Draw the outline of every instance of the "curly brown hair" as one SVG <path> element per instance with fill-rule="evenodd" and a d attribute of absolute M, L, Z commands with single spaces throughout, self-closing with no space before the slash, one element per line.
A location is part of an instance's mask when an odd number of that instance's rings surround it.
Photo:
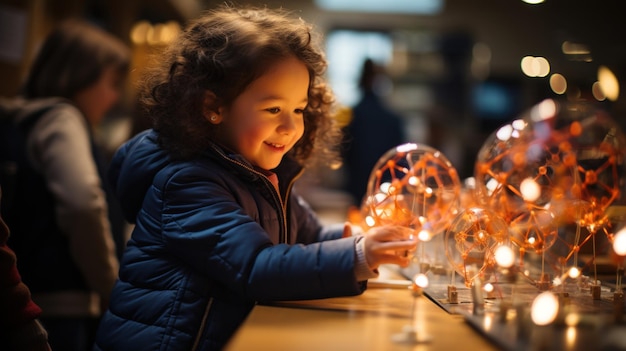
<path fill-rule="evenodd" d="M 304 135 L 289 153 L 302 165 L 313 156 L 330 164 L 339 160 L 338 150 L 341 133 L 331 111 L 334 104 L 334 96 L 324 78 L 327 63 L 312 26 L 299 18 L 293 17 L 288 10 L 251 7 L 236 8 L 225 5 L 209 11 L 190 23 L 159 60 L 159 65 L 145 81 L 142 103 L 153 122 L 153 127 L 159 133 L 161 145 L 172 153 L 173 157 L 188 159 L 203 153 L 214 138 L 216 128 L 203 117 L 203 106 L 206 93 L 210 92 L 215 97 L 211 108 L 216 110 L 221 106 L 229 106 L 254 80 L 262 75 L 272 63 L 284 58 L 295 57 L 304 63 L 309 71 L 310 79 L 308 94 L 308 104 L 304 112 Z"/>

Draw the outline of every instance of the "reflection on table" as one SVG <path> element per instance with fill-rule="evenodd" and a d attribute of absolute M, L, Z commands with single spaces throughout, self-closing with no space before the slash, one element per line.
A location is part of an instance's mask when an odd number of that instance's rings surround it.
<path fill-rule="evenodd" d="M 461 315 L 450 314 L 424 295 L 415 298 L 409 289 L 407 280 L 388 280 L 384 278 L 371 281 L 368 290 L 360 296 L 278 303 L 272 306 L 260 305 L 255 307 L 248 318 L 225 349 L 229 351 L 254 350 L 389 350 L 493 350 L 499 349 L 466 323 Z M 407 328 L 413 329 L 416 333 L 415 338 L 407 340 Z"/>

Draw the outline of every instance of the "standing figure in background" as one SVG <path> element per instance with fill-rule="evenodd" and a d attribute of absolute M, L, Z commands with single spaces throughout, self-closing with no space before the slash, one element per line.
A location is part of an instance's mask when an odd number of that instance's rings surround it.
<path fill-rule="evenodd" d="M 384 153 L 406 141 L 405 123 L 403 118 L 386 105 L 379 93 L 381 78 L 385 78 L 385 73 L 382 67 L 370 59 L 366 59 L 363 64 L 359 84 L 362 94 L 360 101 L 353 107 L 351 121 L 345 129 L 345 138 L 343 144 L 344 150 L 344 165 L 346 172 L 345 184 L 344 189 L 353 197 L 353 206 L 360 207 L 366 193 L 369 176 L 375 164 Z"/>
<path fill-rule="evenodd" d="M 315 158 L 335 162 L 339 156 L 335 148 L 341 135 L 331 110 L 334 99 L 324 77 L 326 62 L 316 34 L 306 22 L 284 10 L 261 8 L 236 8 L 221 6 L 191 22 L 158 61 L 159 65 L 146 82 L 142 100 L 154 123 L 154 129 L 142 132 L 123 145 L 116 153 L 110 171 L 127 219 L 136 224 L 121 262 L 119 278 L 114 288 L 110 305 L 98 329 L 96 350 L 221 350 L 256 304 L 262 302 L 358 295 L 366 289 L 368 279 L 378 276 L 377 268 L 382 263 L 408 265 L 409 259 L 401 250 L 414 250 L 416 242 L 410 239 L 409 231 L 399 226 L 383 226 L 353 235 L 349 225 L 323 226 L 309 206 L 297 193 L 293 185 Z"/>
<path fill-rule="evenodd" d="M 2 167 L 2 185 L 8 195 L 2 199 L 2 214 L 12 232 L 9 244 L 19 257 L 18 266 L 23 279 L 31 290 L 33 299 L 42 309 L 41 321 L 49 334 L 49 343 L 53 350 L 74 351 L 90 350 L 102 310 L 108 305 L 109 296 L 117 276 L 118 266 L 108 213 L 108 207 L 103 180 L 104 168 L 94 141 L 94 130 L 118 100 L 129 63 L 129 48 L 116 38 L 99 28 L 78 20 L 72 20 L 62 24 L 47 36 L 33 63 L 23 89 L 22 96 L 3 100 L 0 104 L 2 115 L 11 116 L 16 126 L 14 132 L 2 131 L 1 153 L 4 166 L 12 162 L 11 167 Z"/>

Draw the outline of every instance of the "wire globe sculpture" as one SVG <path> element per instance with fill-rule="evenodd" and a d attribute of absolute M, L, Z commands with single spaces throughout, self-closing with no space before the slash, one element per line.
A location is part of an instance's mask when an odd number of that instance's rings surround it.
<path fill-rule="evenodd" d="M 439 151 L 429 146 L 415 143 L 408 143 L 397 146 L 383 154 L 373 168 L 369 178 L 366 196 L 363 202 L 363 207 L 365 222 L 368 227 L 390 224 L 406 226 L 414 229 L 416 233 L 430 238 L 439 233 L 443 232 L 458 210 L 461 187 L 461 183 L 456 170 L 445 156 Z"/>
<path fill-rule="evenodd" d="M 477 207 L 472 207 L 464 210 L 455 217 L 450 226 L 446 231 L 444 239 L 447 257 L 454 270 L 462 277 L 466 286 L 470 287 L 476 277 L 480 277 L 482 281 L 487 281 L 496 265 L 495 256 L 495 251 L 498 246 L 508 244 L 509 238 L 507 224 L 504 219 L 491 210 Z"/>
<path fill-rule="evenodd" d="M 582 245 L 594 240 L 596 233 L 603 232 L 610 238 L 612 230 L 607 214 L 607 209 L 620 198 L 625 178 L 625 137 L 616 122 L 604 111 L 589 103 L 583 102 L 563 102 L 547 99 L 529 109 L 517 119 L 493 132 L 487 139 L 478 153 L 475 165 L 475 197 L 480 205 L 497 213 L 509 224 L 512 243 L 519 247 L 521 265 L 525 253 L 531 252 L 542 256 L 542 262 L 548 259 L 556 265 L 555 270 L 562 270 L 564 262 L 570 261 L 574 265 L 578 264 L 577 254 Z M 565 238 L 560 232 L 562 226 L 574 226 L 576 233 Z M 558 241 L 558 252 L 552 252 L 551 248 Z"/>

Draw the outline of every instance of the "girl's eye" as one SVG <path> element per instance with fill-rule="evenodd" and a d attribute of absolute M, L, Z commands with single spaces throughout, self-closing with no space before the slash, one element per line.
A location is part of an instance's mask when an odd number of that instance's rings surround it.
<path fill-rule="evenodd" d="M 271 108 L 267 108 L 266 111 L 272 114 L 278 114 L 281 112 L 281 108 L 277 107 L 273 107 Z M 297 108 L 299 109 L 294 109 L 294 113 L 299 114 L 303 114 L 305 109 L 301 109 Z"/>
<path fill-rule="evenodd" d="M 280 108 L 276 107 L 271 108 L 265 109 L 269 112 L 273 114 L 277 114 L 281 112 Z"/>

